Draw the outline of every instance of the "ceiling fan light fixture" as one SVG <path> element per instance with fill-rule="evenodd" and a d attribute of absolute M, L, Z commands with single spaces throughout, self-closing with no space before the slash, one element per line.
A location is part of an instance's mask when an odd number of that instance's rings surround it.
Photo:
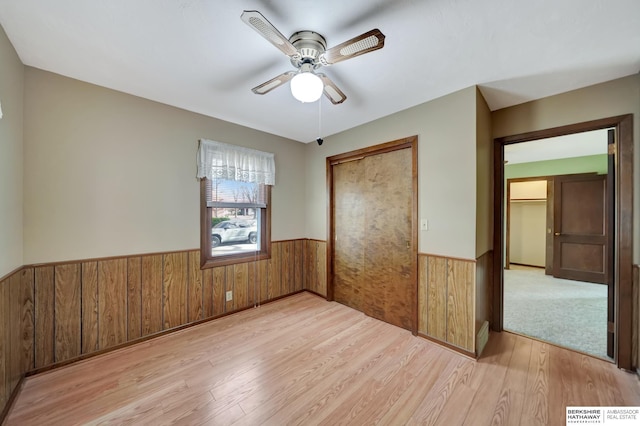
<path fill-rule="evenodd" d="M 324 85 L 320 77 L 311 71 L 301 71 L 293 77 L 290 83 L 291 92 L 294 98 L 301 102 L 306 103 L 315 102 L 322 96 Z"/>
<path fill-rule="evenodd" d="M 334 106 L 342 103 L 348 98 L 329 77 L 322 73 L 316 74 L 316 70 L 323 66 L 327 66 L 383 48 L 385 36 L 379 29 L 374 29 L 346 41 L 328 49 L 325 37 L 316 32 L 308 30 L 297 31 L 288 39 L 259 12 L 255 10 L 246 10 L 240 15 L 243 21 L 283 53 L 289 57 L 291 64 L 299 71 L 288 71 L 251 89 L 256 94 L 263 95 L 278 87 L 290 81 L 290 87 L 293 97 L 303 103 L 317 102 L 324 93 Z"/>

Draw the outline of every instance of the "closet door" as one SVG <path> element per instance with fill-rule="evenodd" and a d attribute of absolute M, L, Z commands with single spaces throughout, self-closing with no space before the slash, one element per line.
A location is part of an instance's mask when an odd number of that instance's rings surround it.
<path fill-rule="evenodd" d="M 370 312 L 362 284 L 364 280 L 364 261 L 366 238 L 365 225 L 365 200 L 363 194 L 365 170 L 363 160 L 356 160 L 339 164 L 333 167 L 334 191 L 334 202 L 333 206 L 334 218 L 334 255 L 333 260 L 334 282 L 334 300 L 370 315 Z"/>
<path fill-rule="evenodd" d="M 361 159 L 335 164 L 332 171 L 333 185 L 333 227 L 334 233 L 333 272 L 334 300 L 359 310 L 370 316 L 410 330 L 415 328 L 416 298 L 416 253 L 412 235 L 413 199 L 412 149 L 405 148 L 387 152 L 365 156 Z"/>

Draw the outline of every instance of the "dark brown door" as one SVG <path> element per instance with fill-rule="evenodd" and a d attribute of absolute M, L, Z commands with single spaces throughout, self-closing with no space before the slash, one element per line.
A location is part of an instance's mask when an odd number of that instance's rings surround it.
<path fill-rule="evenodd" d="M 415 256 L 412 235 L 413 188 L 412 167 L 412 149 L 405 148 L 389 152 L 365 156 L 359 159 L 332 165 L 333 211 L 333 290 L 334 300 L 359 310 L 370 316 L 413 331 L 415 326 L 416 308 Z"/>
<path fill-rule="evenodd" d="M 607 184 L 606 175 L 567 175 L 554 178 L 554 248 L 553 277 L 607 284 L 607 269 L 609 265 L 607 230 Z"/>

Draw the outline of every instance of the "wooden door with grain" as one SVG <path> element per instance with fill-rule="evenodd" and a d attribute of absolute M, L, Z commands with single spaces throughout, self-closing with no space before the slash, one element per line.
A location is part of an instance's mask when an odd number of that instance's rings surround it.
<path fill-rule="evenodd" d="M 609 259 L 608 252 L 610 248 L 608 243 L 606 175 L 567 175 L 555 177 L 554 182 L 554 256 L 553 277 L 606 284 Z"/>
<path fill-rule="evenodd" d="M 412 149 L 407 148 L 362 156 L 361 158 L 339 163 L 332 166 L 332 204 L 333 254 L 332 263 L 334 300 L 361 311 L 370 316 L 415 332 L 416 302 L 416 252 L 414 235 L 414 186 Z"/>

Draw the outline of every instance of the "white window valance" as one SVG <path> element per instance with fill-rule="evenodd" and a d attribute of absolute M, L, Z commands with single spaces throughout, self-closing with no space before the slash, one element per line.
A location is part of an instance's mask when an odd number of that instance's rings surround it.
<path fill-rule="evenodd" d="M 224 179 L 270 185 L 275 185 L 275 167 L 274 154 L 209 140 L 201 139 L 197 157 L 198 165 L 198 178 L 219 179 Z"/>

